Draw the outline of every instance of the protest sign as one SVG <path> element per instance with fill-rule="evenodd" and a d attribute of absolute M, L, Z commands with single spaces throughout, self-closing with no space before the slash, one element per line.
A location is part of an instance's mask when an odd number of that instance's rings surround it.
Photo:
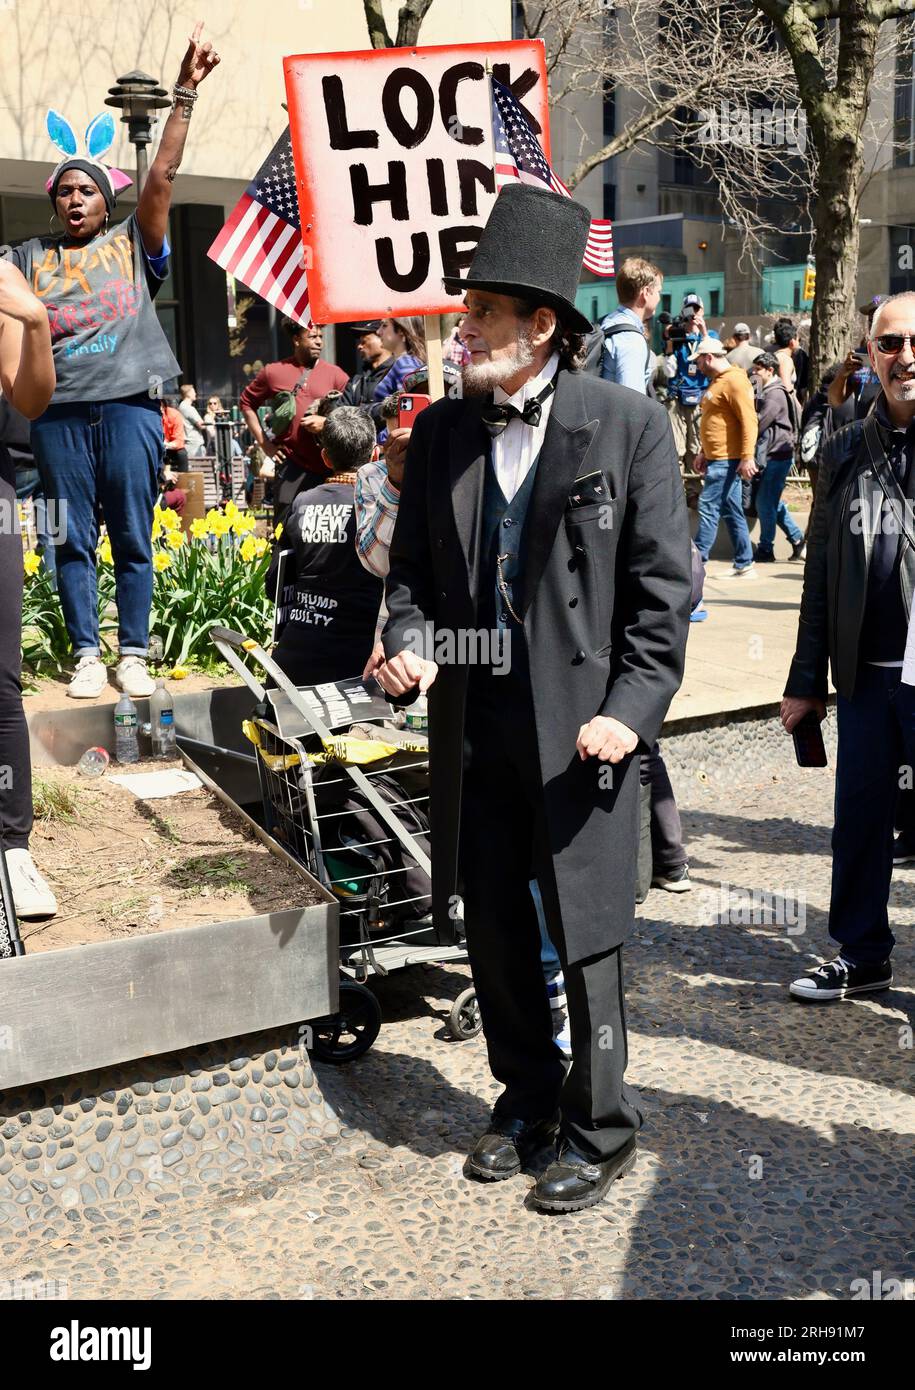
<path fill-rule="evenodd" d="M 464 274 L 496 196 L 493 160 L 490 72 L 513 91 L 522 104 L 549 159 L 547 84 L 543 43 L 536 40 L 288 57 L 284 65 L 311 312 L 316 322 L 332 323 L 396 315 L 433 315 L 458 309 L 462 296 L 446 294 L 441 277 Z"/>

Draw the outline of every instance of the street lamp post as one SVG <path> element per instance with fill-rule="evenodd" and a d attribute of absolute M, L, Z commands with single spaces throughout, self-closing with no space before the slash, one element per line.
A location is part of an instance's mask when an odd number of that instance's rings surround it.
<path fill-rule="evenodd" d="M 122 109 L 121 121 L 128 125 L 128 139 L 136 149 L 137 197 L 141 194 L 146 180 L 148 167 L 147 149 L 152 139 L 152 128 L 157 118 L 153 113 L 172 104 L 168 92 L 158 84 L 156 79 L 137 69 L 117 79 L 104 104 Z"/>

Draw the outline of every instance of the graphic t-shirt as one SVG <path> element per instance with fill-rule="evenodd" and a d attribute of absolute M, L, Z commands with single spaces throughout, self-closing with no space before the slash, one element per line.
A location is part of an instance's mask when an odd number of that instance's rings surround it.
<path fill-rule="evenodd" d="M 48 312 L 57 380 L 53 403 L 103 401 L 150 393 L 161 396 L 163 386 L 181 372 L 156 315 L 152 301 L 167 273 L 168 242 L 159 256 L 151 258 L 145 251 L 135 214 L 85 245 L 65 246 L 60 238 L 34 238 L 13 250 L 13 259 Z"/>
<path fill-rule="evenodd" d="M 284 575 L 288 617 L 274 655 L 278 665 L 298 684 L 314 684 L 317 680 L 344 679 L 360 673 L 372 650 L 383 588 L 382 581 L 362 567 L 355 546 L 355 497 L 352 483 L 328 483 L 303 491 L 294 500 L 285 519 L 281 544 L 275 551 L 276 561 L 282 548 L 292 549 Z M 275 590 L 275 563 L 268 578 L 268 593 Z"/>

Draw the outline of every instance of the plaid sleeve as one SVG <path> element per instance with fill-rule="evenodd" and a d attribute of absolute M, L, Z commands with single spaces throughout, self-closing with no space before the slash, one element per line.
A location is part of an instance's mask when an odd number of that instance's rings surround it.
<path fill-rule="evenodd" d="M 386 578 L 389 567 L 389 550 L 398 511 L 400 495 L 390 484 L 385 466 L 373 462 L 363 466 L 358 472 L 355 492 L 356 512 L 356 548 L 363 566 L 378 577 Z"/>

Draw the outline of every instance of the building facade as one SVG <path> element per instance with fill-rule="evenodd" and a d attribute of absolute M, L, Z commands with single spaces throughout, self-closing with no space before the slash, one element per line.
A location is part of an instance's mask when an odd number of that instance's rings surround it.
<path fill-rule="evenodd" d="M 245 0 L 219 0 L 203 32 L 220 54 L 221 64 L 203 86 L 193 114 L 185 157 L 175 182 L 170 237 L 173 253 L 169 278 L 156 300 L 157 310 L 187 379 L 194 382 L 200 395 L 236 396 L 263 361 L 285 352 L 271 307 L 237 284 L 234 295 L 224 272 L 205 255 L 227 216 L 287 125 L 282 58 L 292 54 L 361 50 L 370 46 L 362 0 L 275 0 L 268 11 Z M 46 134 L 47 109 L 59 110 L 79 133 L 104 106 L 107 91 L 120 75 L 140 68 L 170 90 L 198 12 L 186 0 L 158 0 L 150 7 L 113 0 L 17 0 L 14 5 L 0 4 L 0 244 L 11 244 L 47 232 L 51 209 L 44 185 L 59 156 Z M 511 37 L 511 0 L 448 0 L 431 6 L 420 31 L 422 44 L 503 40 Z M 119 122 L 117 141 L 106 159 L 134 177 L 134 153 Z M 397 0 L 384 0 L 389 31 L 396 32 Z M 118 204 L 127 216 L 135 204 L 128 189 Z"/>

